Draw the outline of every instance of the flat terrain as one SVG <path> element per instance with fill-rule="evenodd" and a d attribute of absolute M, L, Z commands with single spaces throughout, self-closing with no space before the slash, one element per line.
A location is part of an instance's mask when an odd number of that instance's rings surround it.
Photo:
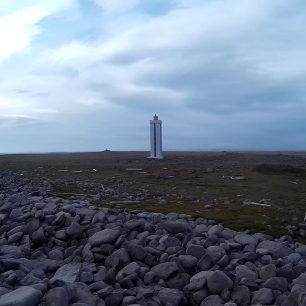
<path fill-rule="evenodd" d="M 233 229 L 265 232 L 277 236 L 288 233 L 287 226 L 303 221 L 306 208 L 306 152 L 244 152 L 238 153 L 222 152 L 218 153 L 210 152 L 193 153 L 189 152 L 167 152 L 164 160 L 151 160 L 146 158 L 147 152 L 98 152 L 93 153 L 12 155 L 0 155 L 0 167 L 1 175 L 9 176 L 14 175 L 28 178 L 38 186 L 46 186 L 50 194 L 62 197 L 79 197 L 90 198 L 96 205 L 134 210 L 142 210 L 160 212 L 176 212 L 202 216 L 209 219 L 214 219 Z M 266 205 L 261 206 L 252 202 Z"/>

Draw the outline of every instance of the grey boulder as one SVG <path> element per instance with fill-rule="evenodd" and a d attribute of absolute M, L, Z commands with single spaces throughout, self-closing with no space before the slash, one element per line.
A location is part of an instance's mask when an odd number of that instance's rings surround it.
<path fill-rule="evenodd" d="M 47 306 L 68 306 L 69 302 L 68 295 L 66 291 L 63 287 L 57 287 L 48 291 L 44 298 L 46 302 Z"/>
<path fill-rule="evenodd" d="M 174 262 L 166 262 L 157 265 L 152 268 L 151 271 L 154 272 L 155 276 L 156 276 L 160 279 L 166 280 L 167 279 L 175 273 L 179 271 L 178 265 Z"/>
<path fill-rule="evenodd" d="M 266 288 L 262 288 L 260 289 L 254 293 L 252 300 L 252 304 L 270 305 L 273 304 L 274 298 L 272 289 Z"/>
<path fill-rule="evenodd" d="M 0 306 L 35 306 L 39 305 L 42 297 L 42 293 L 40 291 L 28 286 L 24 286 L 5 294 L 0 297 Z"/>
<path fill-rule="evenodd" d="M 120 233 L 120 231 L 119 230 L 109 229 L 105 229 L 103 230 L 98 232 L 91 236 L 88 240 L 89 244 L 92 246 L 96 246 L 102 244 L 112 243 L 119 237 Z"/>
<path fill-rule="evenodd" d="M 208 277 L 207 282 L 207 286 L 211 293 L 215 294 L 220 293 L 221 293 L 222 290 L 227 289 L 231 289 L 233 286 L 233 281 L 223 272 L 219 270 L 215 271 Z"/>
<path fill-rule="evenodd" d="M 50 279 L 51 282 L 60 281 L 71 283 L 78 281 L 80 273 L 81 265 L 80 263 L 70 263 L 60 267 L 56 272 L 54 276 Z"/>
<path fill-rule="evenodd" d="M 165 288 L 160 290 L 158 296 L 162 304 L 162 305 L 167 306 L 169 305 L 174 306 L 179 306 L 181 303 L 184 297 L 183 293 L 180 291 L 176 289 L 173 289 Z"/>

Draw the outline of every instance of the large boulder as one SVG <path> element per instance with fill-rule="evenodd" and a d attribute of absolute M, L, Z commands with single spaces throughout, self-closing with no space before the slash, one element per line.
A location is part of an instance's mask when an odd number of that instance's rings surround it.
<path fill-rule="evenodd" d="M 176 289 L 173 289 L 165 288 L 160 290 L 158 296 L 162 304 L 162 305 L 167 306 L 169 305 L 174 306 L 179 306 L 184 298 L 184 294 L 180 291 Z"/>
<path fill-rule="evenodd" d="M 248 287 L 244 286 L 238 286 L 233 289 L 231 297 L 232 297 L 233 302 L 234 302 L 238 305 L 244 306 L 248 306 L 250 303 L 251 293 Z"/>
<path fill-rule="evenodd" d="M 42 297 L 42 293 L 38 290 L 28 286 L 22 286 L 15 290 L 0 296 L 0 306 L 38 306 L 40 303 Z"/>
<path fill-rule="evenodd" d="M 216 294 L 220 293 L 225 289 L 232 289 L 233 287 L 233 281 L 222 271 L 218 270 L 216 271 L 215 271 L 208 277 L 207 282 L 207 286 L 211 293 Z"/>
<path fill-rule="evenodd" d="M 81 268 L 81 264 L 79 263 L 70 263 L 62 266 L 57 270 L 55 274 L 50 280 L 51 282 L 62 281 L 68 283 L 73 283 L 79 280 L 79 277 Z"/>
<path fill-rule="evenodd" d="M 154 272 L 155 276 L 160 279 L 166 280 L 167 279 L 175 273 L 179 271 L 179 269 L 178 265 L 174 262 L 166 262 L 157 265 L 152 268 L 151 271 Z"/>
<path fill-rule="evenodd" d="M 293 252 L 290 248 L 280 242 L 274 241 L 266 240 L 261 242 L 257 245 L 256 252 L 262 254 L 262 255 L 267 254 L 269 254 L 276 258 L 280 258 L 285 257 L 289 255 Z"/>
<path fill-rule="evenodd" d="M 98 232 L 92 235 L 88 240 L 89 243 L 92 247 L 97 246 L 101 244 L 112 243 L 118 238 L 120 234 L 120 230 L 110 229 L 105 229 L 103 230 Z"/>
<path fill-rule="evenodd" d="M 254 293 L 252 300 L 252 304 L 269 305 L 273 304 L 274 298 L 273 292 L 272 289 L 268 288 L 262 288 L 255 292 Z"/>
<path fill-rule="evenodd" d="M 185 233 L 190 231 L 190 227 L 188 224 L 188 223 L 181 221 L 165 221 L 161 223 L 162 226 L 167 232 L 172 234 Z"/>
<path fill-rule="evenodd" d="M 69 302 L 69 298 L 66 290 L 62 287 L 56 287 L 48 291 L 44 298 L 46 302 L 46 305 L 51 306 L 68 306 Z"/>

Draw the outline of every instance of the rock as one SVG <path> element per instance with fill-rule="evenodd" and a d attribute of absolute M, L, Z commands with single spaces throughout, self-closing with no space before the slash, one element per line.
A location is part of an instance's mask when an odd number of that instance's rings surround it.
<path fill-rule="evenodd" d="M 181 255 L 177 257 L 180 263 L 184 269 L 191 269 L 195 267 L 197 265 L 198 259 L 191 255 Z"/>
<path fill-rule="evenodd" d="M 174 289 L 164 288 L 159 291 L 158 296 L 162 304 L 162 305 L 167 306 L 169 305 L 174 306 L 179 306 L 181 303 L 184 297 L 183 293 L 180 291 L 176 289 Z"/>
<path fill-rule="evenodd" d="M 287 290 L 288 286 L 288 282 L 286 278 L 282 277 L 271 277 L 271 278 L 264 282 L 262 286 L 266 288 L 269 288 L 273 290 L 279 290 L 282 292 L 288 291 Z"/>
<path fill-rule="evenodd" d="M 222 271 L 216 270 L 218 271 L 214 271 L 210 276 L 208 276 L 207 282 L 207 286 L 211 293 L 215 294 L 220 293 L 221 293 L 221 291 L 227 288 L 230 289 L 233 287 L 233 281 Z"/>
<path fill-rule="evenodd" d="M 188 224 L 184 222 L 180 221 L 163 221 L 161 224 L 164 229 L 169 233 L 174 234 L 181 233 L 185 233 L 190 231 L 190 228 Z"/>
<path fill-rule="evenodd" d="M 18 232 L 14 234 L 10 236 L 9 235 L 8 242 L 9 243 L 15 243 L 21 240 L 21 239 L 23 235 L 23 233 L 22 232 Z"/>
<path fill-rule="evenodd" d="M 306 292 L 303 292 L 299 294 L 298 299 L 298 306 L 306 306 Z"/>
<path fill-rule="evenodd" d="M 120 231 L 118 230 L 110 229 L 107 229 L 100 231 L 91 236 L 88 240 L 89 244 L 93 247 L 98 245 L 108 243 L 112 243 L 119 237 L 120 233 Z"/>
<path fill-rule="evenodd" d="M 119 280 L 131 274 L 136 273 L 136 275 L 140 268 L 140 267 L 137 262 L 132 262 L 126 266 L 121 270 L 119 272 L 117 275 L 116 281 L 117 280 Z"/>
<path fill-rule="evenodd" d="M 210 269 L 213 265 L 214 263 L 212 258 L 207 254 L 206 254 L 199 260 L 198 265 L 198 266 L 200 269 L 205 271 Z"/>
<path fill-rule="evenodd" d="M 74 239 L 79 238 L 80 238 L 81 235 L 83 231 L 83 227 L 78 223 L 76 222 L 72 222 L 71 224 L 66 230 L 67 235 Z"/>
<path fill-rule="evenodd" d="M 203 246 L 198 245 L 194 245 L 192 244 L 188 246 L 186 252 L 187 255 L 191 255 L 197 258 L 198 259 L 199 259 L 205 255 L 206 253 L 205 248 L 204 250 Z"/>
<path fill-rule="evenodd" d="M 176 263 L 174 262 L 167 262 L 156 265 L 152 268 L 151 269 L 152 272 L 154 272 L 155 276 L 160 279 L 166 280 L 167 279 L 175 273 L 179 271 L 179 269 Z"/>
<path fill-rule="evenodd" d="M 173 276 L 174 277 L 169 278 L 166 282 L 167 287 L 175 289 L 183 290 L 184 287 L 189 283 L 190 279 L 190 278 L 189 274 L 185 273 L 178 273 Z"/>
<path fill-rule="evenodd" d="M 126 242 L 128 243 L 124 243 L 123 246 L 127 251 L 131 258 L 135 259 L 133 260 L 137 260 L 141 261 L 145 258 L 147 254 L 144 248 L 144 247 L 141 246 L 131 242 Z"/>
<path fill-rule="evenodd" d="M 252 300 L 252 304 L 270 305 L 273 304 L 274 298 L 272 289 L 266 288 L 262 288 L 257 291 L 255 291 Z"/>
<path fill-rule="evenodd" d="M 130 263 L 130 259 L 128 253 L 125 248 L 120 248 L 107 257 L 105 261 L 105 265 L 108 267 L 117 267 L 122 268 L 129 263 Z"/>
<path fill-rule="evenodd" d="M 214 263 L 218 262 L 218 260 L 222 258 L 226 253 L 224 249 L 222 247 L 218 246 L 211 246 L 207 248 L 207 253 L 210 257 Z"/>
<path fill-rule="evenodd" d="M 265 266 L 263 266 L 261 267 L 259 273 L 261 279 L 266 280 L 272 277 L 276 276 L 276 266 L 273 264 L 269 264 Z"/>
<path fill-rule="evenodd" d="M 62 266 L 57 270 L 55 274 L 50 280 L 51 282 L 60 281 L 66 282 L 69 283 L 73 283 L 77 281 L 78 281 L 80 273 L 81 265 L 80 263 L 70 263 Z"/>
<path fill-rule="evenodd" d="M 304 256 L 306 256 L 306 245 L 299 245 L 296 249 L 295 251 L 301 255 Z"/>
<path fill-rule="evenodd" d="M 209 276 L 214 273 L 211 271 L 202 271 L 198 273 L 191 277 L 190 282 L 184 289 L 184 290 L 189 291 L 196 291 L 202 289 L 206 284 L 208 276 Z"/>
<path fill-rule="evenodd" d="M 255 246 L 257 244 L 258 240 L 251 235 L 245 234 L 246 233 L 241 233 L 235 236 L 234 235 L 234 240 L 238 243 L 242 245 L 253 245 Z"/>
<path fill-rule="evenodd" d="M 34 232 L 33 231 L 32 238 L 32 242 L 37 245 L 42 245 L 45 241 L 46 239 L 43 228 L 41 226 L 39 229 Z"/>
<path fill-rule="evenodd" d="M 58 226 L 60 227 L 64 225 L 66 220 L 66 217 L 64 212 L 60 212 L 58 213 L 57 213 L 53 222 L 52 221 L 52 225 Z"/>
<path fill-rule="evenodd" d="M 264 240 L 257 245 L 256 252 L 257 252 L 264 255 L 265 254 L 269 254 L 276 258 L 279 258 L 287 256 L 291 254 L 292 252 L 292 250 L 290 249 L 285 245 L 279 242 L 274 241 Z"/>
<path fill-rule="evenodd" d="M 159 241 L 159 243 L 163 245 L 167 248 L 168 247 L 172 247 L 181 246 L 181 242 L 178 238 L 174 237 L 170 237 L 167 235 L 165 236 L 163 236 Z"/>
<path fill-rule="evenodd" d="M 240 280 L 244 278 L 248 279 L 250 281 L 255 281 L 257 277 L 256 272 L 253 271 L 248 268 L 247 266 L 243 265 L 238 265 L 235 270 L 235 273 L 238 279 Z"/>
<path fill-rule="evenodd" d="M 251 293 L 248 287 L 244 286 L 238 286 L 233 289 L 231 297 L 233 301 L 234 302 L 238 305 L 243 306 L 248 306 L 250 303 Z"/>
<path fill-rule="evenodd" d="M 193 293 L 192 296 L 193 301 L 197 304 L 200 305 L 203 300 L 209 295 L 209 293 L 207 289 L 202 289 L 200 290 L 199 290 Z"/>
<path fill-rule="evenodd" d="M 42 293 L 40 291 L 28 286 L 22 286 L 15 290 L 0 296 L 0 306 L 38 306 L 40 303 L 42 297 Z"/>
<path fill-rule="evenodd" d="M 293 284 L 297 284 L 306 286 L 306 273 L 304 273 L 302 274 L 295 279 L 293 280 Z"/>
<path fill-rule="evenodd" d="M 223 301 L 219 295 L 209 295 L 209 296 L 205 298 L 202 302 L 200 306 L 223 306 Z"/>
<path fill-rule="evenodd" d="M 68 295 L 66 291 L 63 287 L 57 287 L 48 291 L 44 298 L 46 302 L 47 306 L 68 306 L 69 302 Z"/>

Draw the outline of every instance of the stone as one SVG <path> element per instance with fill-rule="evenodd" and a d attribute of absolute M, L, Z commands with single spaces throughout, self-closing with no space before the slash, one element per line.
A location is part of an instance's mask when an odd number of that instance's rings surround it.
<path fill-rule="evenodd" d="M 223 306 L 223 301 L 219 295 L 210 295 L 204 299 L 200 305 L 201 306 Z"/>
<path fill-rule="evenodd" d="M 53 222 L 52 221 L 52 225 L 59 226 L 59 227 L 64 225 L 66 220 L 66 217 L 64 212 L 60 212 L 58 213 L 57 213 Z"/>
<path fill-rule="evenodd" d="M 80 238 L 81 235 L 83 231 L 83 227 L 78 223 L 76 222 L 72 222 L 70 226 L 66 229 L 66 232 L 68 236 L 74 239 Z"/>
<path fill-rule="evenodd" d="M 233 282 L 223 271 L 217 270 L 218 271 L 214 271 L 210 276 L 208 276 L 207 282 L 207 286 L 211 293 L 215 294 L 220 293 L 221 293 L 221 291 L 227 288 L 230 289 L 233 287 Z"/>
<path fill-rule="evenodd" d="M 306 306 L 306 292 L 303 292 L 299 294 L 298 299 L 298 306 Z"/>
<path fill-rule="evenodd" d="M 293 280 L 293 284 L 298 284 L 306 286 L 306 273 L 304 273 L 300 275 L 295 279 Z"/>
<path fill-rule="evenodd" d="M 218 262 L 218 260 L 222 258 L 226 253 L 224 249 L 222 247 L 218 246 L 209 246 L 207 249 L 207 253 L 210 257 L 214 263 Z"/>
<path fill-rule="evenodd" d="M 57 270 L 55 274 L 50 280 L 51 282 L 60 281 L 66 282 L 69 283 L 73 283 L 77 281 L 78 281 L 80 273 L 81 265 L 80 263 L 70 263 L 62 266 Z"/>
<path fill-rule="evenodd" d="M 184 297 L 183 293 L 180 291 L 176 289 L 175 289 L 164 288 L 159 291 L 158 296 L 162 304 L 162 305 L 167 306 L 169 305 L 174 306 L 179 306 L 181 303 Z"/>
<path fill-rule="evenodd" d="M 255 291 L 252 300 L 252 304 L 270 305 L 273 304 L 274 298 L 273 292 L 272 289 L 266 288 L 262 288 L 257 291 Z"/>
<path fill-rule="evenodd" d="M 288 282 L 286 278 L 282 277 L 271 277 L 262 284 L 263 287 L 272 289 L 273 290 L 279 290 L 283 292 L 287 291 L 288 286 Z"/>
<path fill-rule="evenodd" d="M 209 270 L 214 264 L 213 259 L 207 254 L 206 254 L 199 260 L 198 265 L 198 267 L 202 270 Z"/>
<path fill-rule="evenodd" d="M 214 273 L 211 271 L 202 271 L 198 273 L 191 277 L 190 282 L 184 289 L 184 290 L 189 291 L 196 291 L 201 289 L 205 287 L 207 280 L 208 276 L 209 276 Z"/>
<path fill-rule="evenodd" d="M 184 287 L 189 283 L 190 279 L 190 278 L 189 274 L 185 273 L 176 273 L 174 276 L 166 280 L 166 283 L 167 287 L 175 289 L 183 290 Z"/>
<path fill-rule="evenodd" d="M 192 244 L 188 246 L 186 252 L 187 255 L 191 255 L 197 258 L 198 259 L 199 259 L 205 255 L 206 253 L 205 248 L 204 250 L 203 246 L 198 245 L 194 245 Z"/>
<path fill-rule="evenodd" d="M 248 287 L 246 286 L 237 286 L 239 287 L 235 287 L 232 292 L 231 297 L 233 301 L 234 302 L 238 305 L 243 306 L 247 306 L 250 304 L 251 294 L 251 293 Z"/>
<path fill-rule="evenodd" d="M 191 269 L 195 267 L 197 265 L 198 259 L 191 255 L 179 255 L 178 258 L 179 262 L 185 270 L 186 269 Z"/>
<path fill-rule="evenodd" d="M 197 291 L 192 294 L 192 298 L 195 303 L 199 305 L 200 305 L 203 300 L 209 295 L 209 293 L 207 289 L 201 289 Z"/>
<path fill-rule="evenodd" d="M 157 265 L 152 268 L 151 269 L 152 272 L 154 272 L 155 276 L 160 279 L 166 280 L 167 279 L 175 273 L 179 271 L 178 265 L 174 262 L 166 262 Z"/>
<path fill-rule="evenodd" d="M 120 280 L 120 278 L 122 278 L 126 276 L 131 274 L 136 273 L 139 271 L 140 267 L 138 263 L 134 261 L 135 262 L 132 262 L 127 265 L 121 270 L 119 272 L 117 275 L 117 276 L 116 280 Z"/>
<path fill-rule="evenodd" d="M 234 241 L 242 245 L 256 245 L 258 241 L 258 240 L 251 235 L 243 233 L 237 234 L 239 235 L 234 236 Z"/>
<path fill-rule="evenodd" d="M 161 224 L 162 226 L 167 232 L 172 234 L 185 233 L 190 231 L 190 227 L 189 226 L 186 222 L 178 221 L 163 221 Z"/>
<path fill-rule="evenodd" d="M 41 226 L 39 229 L 34 232 L 33 231 L 32 238 L 32 242 L 36 245 L 42 245 L 45 241 L 46 239 L 43 228 Z"/>
<path fill-rule="evenodd" d="M 124 248 L 120 248 L 107 257 L 105 261 L 105 265 L 108 267 L 117 267 L 122 268 L 129 263 L 130 263 L 130 259 L 127 250 Z"/>
<path fill-rule="evenodd" d="M 8 243 L 15 243 L 21 240 L 21 239 L 23 235 L 23 233 L 22 232 L 18 232 L 8 237 Z"/>
<path fill-rule="evenodd" d="M 285 257 L 291 254 L 293 251 L 284 244 L 279 242 L 267 240 L 264 240 L 257 245 L 256 252 L 257 252 L 264 255 L 265 254 L 269 254 L 273 256 L 275 258 L 280 258 Z"/>
<path fill-rule="evenodd" d="M 141 261 L 146 257 L 147 253 L 144 248 L 144 247 L 141 246 L 131 242 L 126 242 L 128 243 L 124 243 L 123 246 L 125 248 L 132 259 Z"/>
<path fill-rule="evenodd" d="M 38 306 L 40 303 L 42 297 L 42 293 L 40 291 L 33 288 L 29 286 L 22 286 L 17 289 L 1 296 L 0 297 L 0 306 Z"/>
<path fill-rule="evenodd" d="M 266 280 L 272 277 L 276 276 L 276 266 L 273 264 L 267 264 L 269 265 L 262 266 L 259 271 L 259 275 L 261 279 Z"/>
<path fill-rule="evenodd" d="M 57 288 L 52 288 L 52 289 L 48 291 L 44 298 L 48 306 L 68 306 L 69 302 L 67 291 L 62 287 L 55 287 Z"/>
<path fill-rule="evenodd" d="M 93 247 L 98 245 L 108 243 L 112 243 L 119 237 L 120 233 L 120 231 L 118 230 L 110 229 L 107 229 L 100 231 L 91 236 L 88 240 L 89 244 Z"/>
<path fill-rule="evenodd" d="M 238 265 L 235 270 L 235 273 L 238 279 L 240 280 L 244 278 L 248 279 L 250 281 L 255 281 L 257 277 L 256 272 L 252 271 L 251 269 L 244 265 Z"/>

